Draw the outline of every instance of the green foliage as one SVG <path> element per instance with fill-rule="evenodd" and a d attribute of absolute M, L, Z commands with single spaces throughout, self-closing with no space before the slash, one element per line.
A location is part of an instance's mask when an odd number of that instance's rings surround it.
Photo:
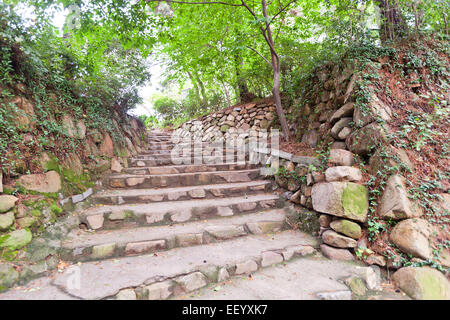
<path fill-rule="evenodd" d="M 124 114 L 142 101 L 137 91 L 149 78 L 146 62 L 140 52 L 135 49 L 124 49 L 117 37 L 103 38 L 101 44 L 90 37 L 79 37 L 74 33 L 63 36 L 46 20 L 37 19 L 34 23 L 17 15 L 15 6 L 1 3 L 0 8 L 0 153 L 0 164 L 5 172 L 12 170 L 28 155 L 49 151 L 60 158 L 73 152 L 77 152 L 82 145 L 82 140 L 66 136 L 62 120 L 63 115 L 69 115 L 77 121 L 82 119 L 89 130 L 107 131 L 116 143 L 126 145 L 113 120 Z M 19 125 L 17 118 L 25 115 L 16 96 L 24 97 L 33 107 L 34 116 L 27 115 L 33 126 L 35 139 L 24 143 L 24 136 L 30 129 L 30 125 Z"/>

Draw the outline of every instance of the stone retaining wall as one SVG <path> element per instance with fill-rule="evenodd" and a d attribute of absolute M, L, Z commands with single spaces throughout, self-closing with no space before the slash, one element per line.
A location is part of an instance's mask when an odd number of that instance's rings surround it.
<path fill-rule="evenodd" d="M 203 130 L 205 142 L 214 132 L 219 132 L 223 134 L 231 134 L 239 130 L 246 131 L 253 130 L 257 131 L 261 130 L 266 130 L 273 126 L 276 120 L 276 111 L 274 103 L 265 101 L 265 102 L 250 103 L 238 106 L 207 115 L 199 119 L 189 121 L 183 124 L 177 131 L 182 131 L 194 133 Z"/>

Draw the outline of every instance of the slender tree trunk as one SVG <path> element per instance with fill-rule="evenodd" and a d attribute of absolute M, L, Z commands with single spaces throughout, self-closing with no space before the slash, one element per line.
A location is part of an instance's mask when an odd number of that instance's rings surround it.
<path fill-rule="evenodd" d="M 283 134 L 285 141 L 289 141 L 290 134 L 285 115 L 282 105 L 281 100 L 280 91 L 281 69 L 281 61 L 275 49 L 274 43 L 270 26 L 267 13 L 267 5 L 265 0 L 262 0 L 262 4 L 263 14 L 266 19 L 266 34 L 265 38 L 267 43 L 269 44 L 271 55 L 272 60 L 273 76 L 273 94 L 275 102 L 277 114 L 282 128 Z"/>
<path fill-rule="evenodd" d="M 389 40 L 393 41 L 400 37 L 405 35 L 407 31 L 407 26 L 401 12 L 401 10 L 397 0 L 378 0 L 378 4 L 381 10 L 382 17 L 382 21 L 380 31 L 380 37 L 382 42 Z"/>
<path fill-rule="evenodd" d="M 444 29 L 446 35 L 448 35 L 449 34 L 448 29 L 447 15 L 444 11 L 443 13 L 443 17 Z"/>
<path fill-rule="evenodd" d="M 196 72 L 195 77 L 195 78 L 197 82 L 199 85 L 202 98 L 202 103 L 206 109 L 207 103 L 206 91 L 203 83 L 200 79 L 200 78 Z"/>
<path fill-rule="evenodd" d="M 276 69 L 275 67 L 274 69 L 273 86 L 273 94 L 275 102 L 278 118 L 279 118 L 283 133 L 285 140 L 288 141 L 290 136 L 288 127 L 284 111 L 282 107 L 280 92 L 280 83 L 281 75 L 280 66 L 278 62 Z"/>
<path fill-rule="evenodd" d="M 187 73 L 194 87 L 196 94 L 197 97 L 199 101 L 203 101 L 202 100 L 199 89 L 197 83 L 195 79 L 190 71 L 187 72 Z"/>
<path fill-rule="evenodd" d="M 240 53 L 235 53 L 234 56 L 235 66 L 237 82 L 238 95 L 240 100 L 240 102 L 247 102 L 247 97 L 249 94 L 249 90 L 246 82 L 242 74 L 243 61 L 242 57 Z"/>

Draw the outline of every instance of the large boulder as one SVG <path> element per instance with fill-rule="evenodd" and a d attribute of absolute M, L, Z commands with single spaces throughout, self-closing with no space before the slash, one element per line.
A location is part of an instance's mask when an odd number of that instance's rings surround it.
<path fill-rule="evenodd" d="M 368 206 L 368 191 L 364 186 L 349 182 L 327 182 L 315 184 L 312 189 L 312 204 L 315 211 L 362 222 L 367 221 Z"/>
<path fill-rule="evenodd" d="M 82 120 L 76 122 L 70 115 L 64 115 L 62 119 L 62 124 L 64 131 L 65 135 L 66 135 L 73 138 L 84 139 L 86 136 L 86 127 L 83 121 L 80 121 Z"/>
<path fill-rule="evenodd" d="M 432 249 L 429 243 L 429 239 L 432 232 L 432 227 L 426 220 L 415 218 L 401 221 L 395 226 L 390 235 L 390 240 L 404 252 L 426 260 L 432 257 Z"/>
<path fill-rule="evenodd" d="M 366 156 L 370 154 L 381 142 L 385 140 L 385 131 L 378 123 L 372 123 L 354 132 L 346 138 L 346 142 L 347 148 L 352 152 L 362 156 Z"/>
<path fill-rule="evenodd" d="M 405 179 L 398 175 L 393 175 L 388 180 L 380 202 L 379 213 L 383 218 L 388 218 L 396 220 L 419 217 L 423 214 L 423 210 L 421 208 L 416 202 L 412 202 L 409 198 L 405 186 Z"/>
<path fill-rule="evenodd" d="M 0 198 L 0 213 L 3 213 L 8 211 L 14 207 L 17 200 L 19 199 L 14 196 L 10 195 L 1 195 Z"/>
<path fill-rule="evenodd" d="M 34 104 L 30 101 L 23 97 L 16 96 L 8 103 L 5 104 L 8 106 L 10 102 L 17 107 L 11 110 L 14 115 L 14 122 L 16 126 L 19 130 L 27 131 L 31 131 L 34 129 L 36 121 L 35 120 Z"/>
<path fill-rule="evenodd" d="M 330 152 L 328 160 L 328 164 L 330 165 L 347 166 L 352 166 L 354 163 L 354 155 L 352 152 L 342 149 L 337 148 L 339 149 L 331 149 Z"/>
<path fill-rule="evenodd" d="M 329 121 L 329 122 L 333 124 L 334 123 L 343 117 L 348 117 L 353 115 L 354 109 L 354 104 L 355 103 L 351 102 L 344 105 L 336 111 L 334 113 L 331 117 Z"/>
<path fill-rule="evenodd" d="M 316 130 L 310 130 L 303 135 L 301 142 L 308 144 L 311 147 L 316 147 L 318 142 L 319 136 Z"/>
<path fill-rule="evenodd" d="M 346 166 L 339 166 L 335 167 L 332 167 L 328 168 L 325 172 L 326 181 L 330 182 L 337 181 L 360 181 L 362 178 L 362 174 L 360 170 L 360 169 L 352 167 Z"/>
<path fill-rule="evenodd" d="M 24 187 L 25 189 L 42 193 L 55 193 L 61 191 L 61 179 L 59 174 L 55 171 L 50 171 L 44 174 L 36 174 L 26 175 L 22 176 L 18 179 L 17 184 Z"/>
<path fill-rule="evenodd" d="M 428 267 L 423 267 L 419 268 L 415 267 L 406 267 L 400 269 L 393 275 L 393 279 L 398 286 L 410 297 L 417 300 L 450 300 L 450 284 L 448 279 L 440 272 L 435 269 Z"/>
<path fill-rule="evenodd" d="M 363 110 L 360 106 L 354 108 L 353 118 L 356 126 L 362 127 L 368 124 L 377 120 L 376 118 L 380 118 L 383 120 L 387 121 L 391 120 L 392 116 L 392 112 L 389 106 L 379 99 L 374 92 L 371 96 L 371 100 L 367 107 Z"/>
<path fill-rule="evenodd" d="M 99 148 L 102 154 L 111 157 L 115 156 L 114 155 L 114 145 L 113 141 L 111 137 L 108 133 L 105 132 L 103 135 L 103 140 Z M 126 140 L 129 147 L 135 151 L 134 148 L 134 146 L 131 141 L 127 138 Z"/>
<path fill-rule="evenodd" d="M 386 167 L 390 167 L 401 166 L 407 169 L 412 171 L 414 168 L 414 166 L 410 160 L 407 153 L 404 149 L 394 147 L 389 145 L 378 149 L 371 157 L 369 161 L 370 169 L 371 173 L 375 175 L 379 171 Z"/>

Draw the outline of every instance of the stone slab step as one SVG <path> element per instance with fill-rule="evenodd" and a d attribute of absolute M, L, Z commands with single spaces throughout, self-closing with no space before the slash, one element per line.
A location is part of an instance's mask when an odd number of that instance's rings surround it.
<path fill-rule="evenodd" d="M 178 223 L 224 216 L 252 213 L 257 211 L 283 207 L 285 202 L 276 195 L 270 194 L 262 194 L 243 197 L 234 197 L 214 199 L 162 202 L 156 202 L 145 204 L 123 205 L 112 205 L 93 207 L 83 212 L 80 216 L 80 221 L 87 224 L 89 228 L 96 230 L 101 228 L 108 229 L 122 227 L 132 225 L 160 225 Z"/>
<path fill-rule="evenodd" d="M 238 162 L 241 163 L 245 163 L 248 159 L 248 154 L 245 159 L 239 159 L 236 157 L 229 157 L 231 158 L 223 157 L 212 157 L 204 156 L 181 158 L 173 158 L 168 157 L 162 158 L 157 158 L 149 156 L 134 157 L 130 159 L 130 167 L 147 167 L 160 166 L 179 165 L 184 164 L 188 165 L 193 164 L 215 164 L 234 163 Z"/>
<path fill-rule="evenodd" d="M 235 148 L 231 148 L 230 150 L 225 149 L 219 150 L 211 148 L 205 148 L 197 150 L 190 148 L 187 149 L 183 148 L 177 149 L 175 150 L 173 149 L 169 151 L 165 150 L 151 150 L 147 152 L 142 152 L 134 158 L 143 158 L 152 157 L 159 158 L 174 157 L 178 158 L 192 156 L 190 157 L 203 156 L 209 157 L 217 155 L 229 155 L 238 154 L 238 152 L 242 154 L 248 154 L 248 148 L 239 151 Z"/>
<path fill-rule="evenodd" d="M 179 143 L 175 143 L 171 141 L 167 141 L 163 142 L 149 142 L 149 146 L 147 150 L 144 152 L 150 152 L 153 150 L 172 150 L 176 145 L 178 149 L 186 148 L 191 147 L 189 148 L 194 149 L 194 147 L 199 147 L 199 143 L 185 143 L 181 142 Z M 203 149 L 208 148 L 213 148 L 213 144 L 209 142 L 202 142 L 201 144 Z M 272 144 L 268 143 L 265 147 L 266 148 L 270 148 Z M 224 144 L 223 145 L 224 150 L 226 146 L 225 144 Z M 248 146 L 248 144 L 246 144 L 246 149 Z"/>
<path fill-rule="evenodd" d="M 268 192 L 272 182 L 265 180 L 259 180 L 250 182 L 221 184 L 198 186 L 181 187 L 157 189 L 143 189 L 109 190 L 93 195 L 94 203 L 109 205 L 136 203 L 145 203 L 167 201 L 174 201 L 194 199 L 207 199 L 222 198 L 226 196 L 247 195 Z"/>
<path fill-rule="evenodd" d="M 62 244 L 65 252 L 62 257 L 64 260 L 79 261 L 99 260 L 114 257 L 129 256 L 163 251 L 179 247 L 186 247 L 223 241 L 252 234 L 261 234 L 278 232 L 283 228 L 286 217 L 284 210 L 280 209 L 239 216 L 225 217 L 215 219 L 165 226 L 144 227 L 115 230 L 104 230 L 93 233 L 79 230 L 73 230 Z"/>
<path fill-rule="evenodd" d="M 147 289 L 152 299 L 165 299 L 171 296 L 178 296 L 200 288 L 229 276 L 250 274 L 265 266 L 279 263 L 296 255 L 301 255 L 305 248 L 318 246 L 318 240 L 310 235 L 298 231 L 290 230 L 277 233 L 269 237 L 265 235 L 252 235 L 223 242 L 191 247 L 184 247 L 154 254 L 83 263 L 74 266 L 80 274 L 78 287 L 73 285 L 74 270 L 70 268 L 61 273 L 55 273 L 52 284 L 67 294 L 80 299 L 101 299 L 113 297 L 122 289 L 134 289 L 138 292 Z M 47 290 L 52 291 L 44 284 L 37 294 L 27 296 L 45 299 Z"/>
<path fill-rule="evenodd" d="M 168 174 L 154 175 L 131 175 L 127 174 L 119 175 L 112 175 L 105 178 L 105 185 L 109 187 L 118 189 L 131 188 L 135 189 L 154 188 L 158 188 L 174 186 L 194 186 L 212 184 L 232 183 L 241 182 L 249 182 L 257 179 L 260 175 L 260 169 L 246 169 L 248 170 L 225 171 L 203 172 Z"/>
<path fill-rule="evenodd" d="M 238 154 L 237 150 L 233 149 L 229 150 L 223 149 L 222 152 L 210 148 L 206 149 L 197 150 L 191 149 L 179 149 L 175 150 L 173 149 L 169 151 L 167 150 L 152 150 L 147 152 L 143 152 L 139 154 L 136 158 L 149 157 L 157 157 L 161 158 L 170 157 L 180 157 L 189 156 L 193 157 L 202 155 L 205 156 L 223 155 L 232 154 Z M 248 149 L 244 149 L 243 151 L 239 151 L 241 153 L 248 153 Z"/>
<path fill-rule="evenodd" d="M 124 172 L 128 174 L 140 175 L 145 174 L 155 175 L 156 174 L 169 174 L 184 173 L 205 172 L 212 171 L 210 172 L 219 171 L 241 170 L 250 169 L 255 169 L 257 165 L 253 165 L 249 163 L 226 163 L 224 164 L 220 164 L 184 165 L 163 166 L 143 167 L 133 167 L 125 168 Z"/>

